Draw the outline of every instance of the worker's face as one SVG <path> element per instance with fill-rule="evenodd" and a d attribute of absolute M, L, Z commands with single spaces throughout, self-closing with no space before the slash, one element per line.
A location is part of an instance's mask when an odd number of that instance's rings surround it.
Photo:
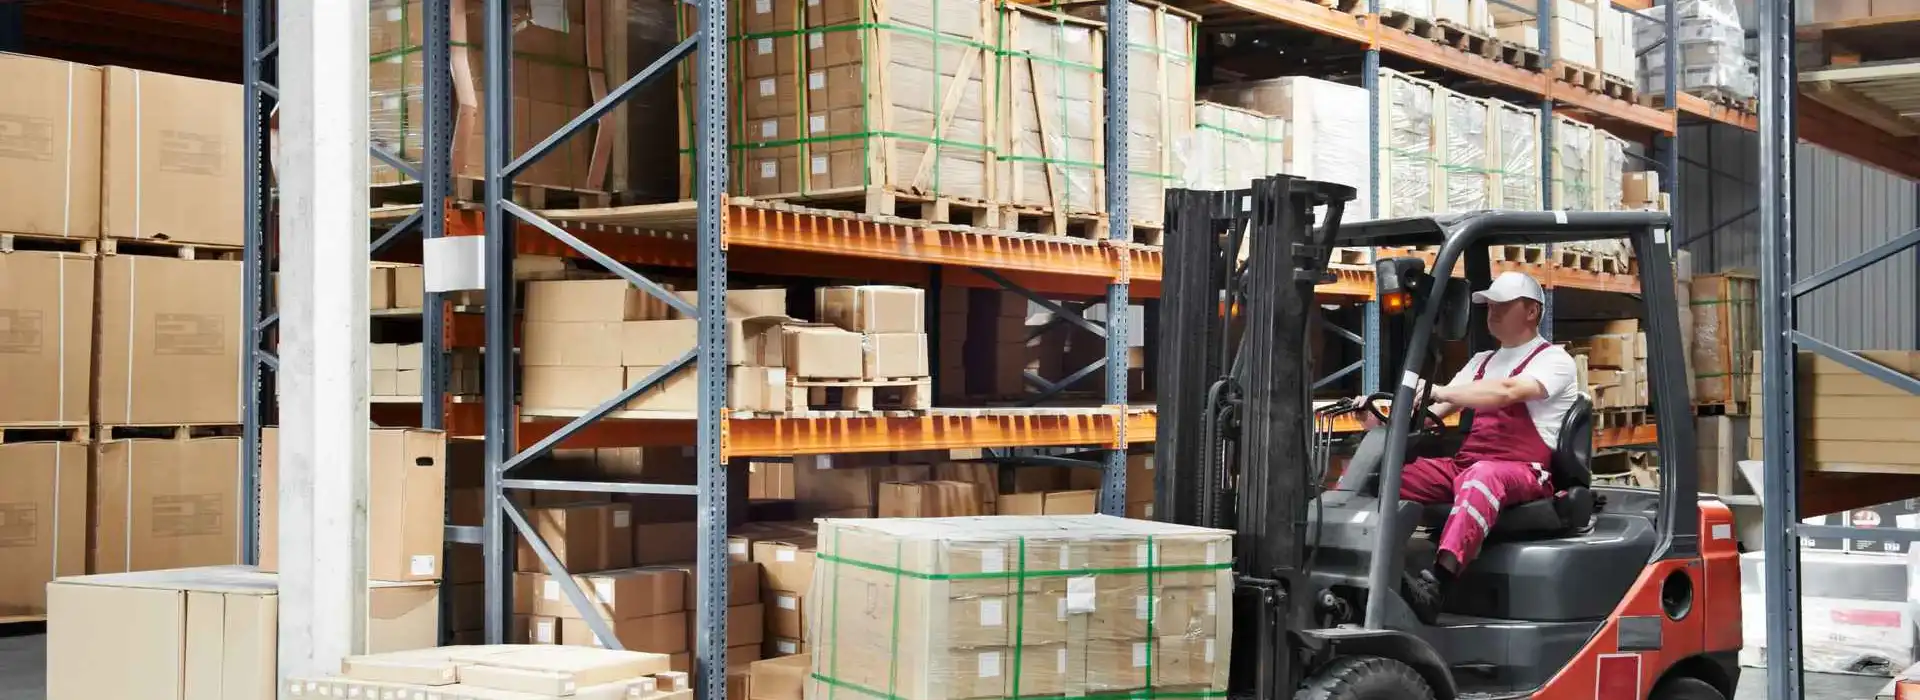
<path fill-rule="evenodd" d="M 1529 299 L 1516 299 L 1511 301 L 1490 303 L 1488 311 L 1488 328 L 1490 333 L 1504 344 L 1508 345 L 1528 340 L 1536 333 L 1540 316 L 1540 304 Z"/>

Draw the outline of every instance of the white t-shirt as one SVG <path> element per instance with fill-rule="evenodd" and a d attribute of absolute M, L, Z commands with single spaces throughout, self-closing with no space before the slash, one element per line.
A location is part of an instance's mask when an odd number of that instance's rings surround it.
<path fill-rule="evenodd" d="M 1577 368 L 1573 357 L 1559 345 L 1549 345 L 1533 358 L 1519 376 L 1532 378 L 1540 382 L 1546 393 L 1545 398 L 1526 402 L 1527 409 L 1542 440 L 1550 448 L 1557 448 L 1557 438 L 1566 415 L 1581 390 L 1577 385 Z M 1492 351 L 1492 359 L 1487 364 L 1483 379 L 1503 379 L 1509 377 L 1516 366 L 1545 341 L 1536 336 L 1531 340 L 1514 347 Z M 1472 382 L 1488 352 L 1474 354 L 1448 384 L 1460 385 Z"/>

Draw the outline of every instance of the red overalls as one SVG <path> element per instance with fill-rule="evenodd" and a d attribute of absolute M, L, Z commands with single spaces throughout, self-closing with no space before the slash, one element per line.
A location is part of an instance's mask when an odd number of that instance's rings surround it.
<path fill-rule="evenodd" d="M 1523 401 L 1496 410 L 1476 412 L 1470 431 L 1458 453 L 1453 458 L 1419 458 L 1405 465 L 1399 498 L 1422 503 L 1454 503 L 1443 530 L 1439 550 L 1452 553 L 1463 566 L 1479 553 L 1479 548 L 1496 521 L 1502 507 L 1549 497 L 1553 492 L 1547 467 L 1553 449 L 1542 441 Z M 1544 341 L 1522 360 L 1509 377 L 1517 377 L 1548 344 Z M 1473 380 L 1483 380 L 1492 352 L 1482 360 Z"/>

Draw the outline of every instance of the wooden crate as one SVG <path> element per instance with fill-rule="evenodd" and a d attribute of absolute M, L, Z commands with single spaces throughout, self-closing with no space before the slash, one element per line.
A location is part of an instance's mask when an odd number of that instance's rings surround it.
<path fill-rule="evenodd" d="M 1137 0 L 1129 4 L 1129 127 L 1126 136 L 1129 150 L 1128 216 L 1134 226 L 1160 229 L 1164 219 L 1165 193 L 1182 171 L 1182 154 L 1175 152 L 1192 139 L 1196 128 L 1195 67 L 1198 15 L 1160 3 Z M 1082 18 L 1104 20 L 1107 4 L 1099 0 L 1086 0 L 1058 5 L 1059 10 Z"/>
<path fill-rule="evenodd" d="M 1439 88 L 1436 92 L 1434 149 L 1436 164 L 1436 212 L 1468 212 L 1493 208 L 1494 175 L 1498 167 L 1494 157 L 1495 126 L 1490 101 Z"/>
<path fill-rule="evenodd" d="M 1691 285 L 1691 305 L 1694 327 L 1693 356 L 1695 402 L 1704 405 L 1735 405 L 1746 400 L 1751 390 L 1757 390 L 1753 353 L 1758 350 L 1759 336 L 1757 307 L 1758 282 L 1756 277 L 1742 273 L 1724 273 L 1712 275 L 1696 275 Z"/>
<path fill-rule="evenodd" d="M 1490 148 L 1494 166 L 1491 207 L 1502 209 L 1519 210 L 1541 210 L 1540 140 L 1539 113 L 1536 109 L 1495 100 L 1490 102 L 1493 126 L 1490 130 L 1494 135 Z"/>
<path fill-rule="evenodd" d="M 1442 89 L 1437 84 L 1384 68 L 1380 73 L 1380 88 L 1378 95 L 1381 176 L 1380 215 L 1386 218 L 1421 215 L 1436 212 L 1438 205 L 1436 182 L 1439 169 L 1435 157 L 1436 96 Z"/>
<path fill-rule="evenodd" d="M 1595 196 L 1595 176 L 1597 169 L 1594 159 L 1595 128 L 1590 125 L 1557 115 L 1554 118 L 1554 149 L 1552 184 L 1552 209 L 1583 211 L 1592 209 Z"/>
<path fill-rule="evenodd" d="M 998 9 L 1000 55 L 995 103 L 1000 113 L 999 166 L 996 178 L 1001 202 L 1013 208 L 1041 212 L 1060 219 L 1073 214 L 1095 214 L 1103 209 L 1105 186 L 1102 170 L 1105 130 L 1102 65 L 1105 37 L 1103 23 L 1022 5 L 1004 4 Z"/>

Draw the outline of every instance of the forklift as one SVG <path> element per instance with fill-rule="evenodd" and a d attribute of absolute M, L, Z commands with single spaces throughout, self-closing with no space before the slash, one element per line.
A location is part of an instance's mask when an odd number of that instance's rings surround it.
<path fill-rule="evenodd" d="M 1460 698 L 1723 700 L 1734 694 L 1741 637 L 1738 555 L 1731 512 L 1722 502 L 1696 493 L 1695 442 L 1679 333 L 1666 213 L 1487 211 L 1345 224 L 1353 188 L 1278 174 L 1236 191 L 1169 190 L 1158 328 L 1156 514 L 1160 520 L 1235 530 L 1235 628 L 1229 697 L 1257 700 L 1449 700 Z M 1477 558 L 1459 575 L 1434 625 L 1421 622 L 1400 592 L 1403 572 L 1430 566 L 1449 504 L 1426 505 L 1398 499 L 1402 466 L 1415 457 L 1451 455 L 1473 424 L 1470 411 L 1451 427 L 1430 412 L 1418 378 L 1452 376 L 1440 361 L 1443 343 L 1465 342 L 1473 352 L 1495 347 L 1470 293 L 1491 284 L 1493 246 L 1566 243 L 1597 239 L 1627 239 L 1635 252 L 1660 461 L 1657 489 L 1594 485 L 1591 399 L 1583 395 L 1566 417 L 1551 461 L 1552 497 L 1504 507 Z M 1381 376 L 1391 391 L 1315 405 L 1308 330 L 1323 319 L 1315 287 L 1333 281 L 1329 260 L 1335 247 L 1433 250 L 1431 262 L 1414 255 L 1378 258 L 1373 263 Z M 1335 432 L 1336 419 L 1365 411 L 1379 423 L 1355 437 Z M 1344 470 L 1331 474 L 1336 453 L 1347 458 Z"/>

